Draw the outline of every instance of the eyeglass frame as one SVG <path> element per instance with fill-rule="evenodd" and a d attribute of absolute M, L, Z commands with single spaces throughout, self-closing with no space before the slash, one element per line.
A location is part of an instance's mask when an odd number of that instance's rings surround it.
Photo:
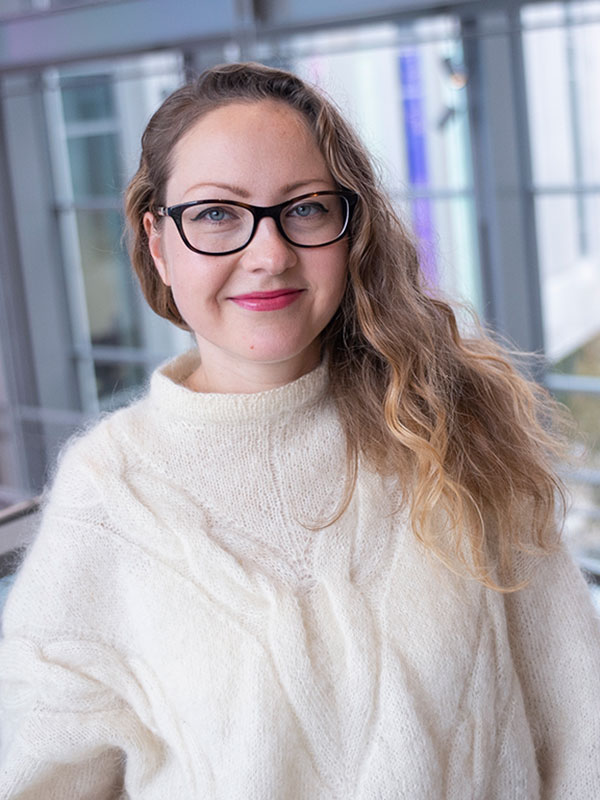
<path fill-rule="evenodd" d="M 310 248 L 322 247 L 335 243 L 344 237 L 347 233 L 354 209 L 359 198 L 357 193 L 346 190 L 323 190 L 315 192 L 306 193 L 281 203 L 266 207 L 258 206 L 238 201 L 219 199 L 211 199 L 192 201 L 167 207 L 159 205 L 156 210 L 158 217 L 172 217 L 183 242 L 190 250 L 198 254 L 218 257 L 233 254 L 239 252 L 248 246 L 254 237 L 260 222 L 263 218 L 272 218 L 275 222 L 278 231 L 284 240 L 295 247 Z M 182 214 L 187 208 L 213 203 L 239 207 L 250 211 L 253 217 L 253 225 L 249 238 L 242 246 L 223 252 L 209 252 L 201 250 L 191 245 L 184 232 L 182 220 Z M 340 234 L 330 241 L 320 244 L 301 244 L 293 241 L 286 233 L 280 219 L 281 213 L 285 208 L 297 202 L 322 195 L 333 195 L 343 197 L 348 204 L 346 221 Z"/>

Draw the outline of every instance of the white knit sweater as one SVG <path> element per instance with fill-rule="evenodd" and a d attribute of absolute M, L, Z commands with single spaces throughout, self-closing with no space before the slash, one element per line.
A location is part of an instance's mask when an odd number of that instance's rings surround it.
<path fill-rule="evenodd" d="M 179 384 L 194 366 L 189 354 L 154 374 L 148 396 L 107 418 L 63 454 L 39 533 L 7 602 L 0 660 L 4 728 L 0 798 L 84 800 L 126 797 L 135 800 L 518 800 L 592 800 L 600 797 L 600 632 L 583 580 L 564 552 L 539 561 L 530 587 L 507 597 L 453 575 L 421 550 L 402 515 L 393 515 L 394 489 L 363 467 L 349 510 L 331 527 L 313 531 L 305 526 L 332 512 L 343 490 L 345 447 L 322 367 L 283 388 L 252 395 L 195 394 Z"/>

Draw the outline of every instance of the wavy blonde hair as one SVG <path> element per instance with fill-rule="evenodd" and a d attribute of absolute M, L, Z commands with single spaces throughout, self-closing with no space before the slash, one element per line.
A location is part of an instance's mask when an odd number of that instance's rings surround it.
<path fill-rule="evenodd" d="M 164 203 L 173 146 L 201 116 L 227 103 L 276 100 L 296 109 L 310 127 L 339 188 L 351 190 L 359 196 L 350 231 L 348 284 L 341 305 L 322 335 L 323 352 L 327 354 L 332 390 L 347 438 L 349 473 L 347 488 L 336 518 L 346 509 L 354 489 L 359 458 L 364 458 L 382 474 L 398 476 L 415 536 L 452 569 L 472 576 L 487 586 L 504 591 L 518 588 L 519 583 L 511 577 L 517 552 L 551 552 L 558 540 L 557 510 L 564 512 L 565 492 L 553 468 L 562 446 L 553 429 L 556 412 L 552 401 L 538 386 L 522 377 L 509 360 L 508 353 L 480 329 L 473 337 L 461 337 L 452 307 L 423 286 L 416 246 L 379 185 L 365 148 L 333 104 L 293 74 L 254 63 L 215 66 L 168 97 L 150 121 L 143 136 L 140 166 L 125 193 L 132 262 L 150 307 L 177 325 L 186 329 L 169 288 L 162 283 L 152 262 L 142 217 Z"/>

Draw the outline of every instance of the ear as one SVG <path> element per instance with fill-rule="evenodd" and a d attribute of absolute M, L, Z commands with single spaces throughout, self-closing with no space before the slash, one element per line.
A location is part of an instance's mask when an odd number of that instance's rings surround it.
<path fill-rule="evenodd" d="M 162 243 L 162 236 L 157 224 L 156 217 L 150 212 L 145 212 L 143 219 L 143 224 L 147 237 L 149 250 L 154 262 L 156 268 L 164 284 L 170 286 L 169 272 L 166 261 L 163 254 Z"/>

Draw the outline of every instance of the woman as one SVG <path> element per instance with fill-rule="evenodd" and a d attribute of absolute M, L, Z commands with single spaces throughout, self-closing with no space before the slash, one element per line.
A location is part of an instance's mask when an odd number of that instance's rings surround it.
<path fill-rule="evenodd" d="M 293 75 L 256 64 L 216 67 L 166 100 L 147 126 L 139 169 L 128 189 L 125 207 L 132 232 L 132 260 L 147 299 L 157 313 L 194 333 L 198 348 L 156 371 L 147 394 L 72 443 L 62 457 L 40 530 L 8 601 L 1 663 L 6 723 L 1 797 L 86 798 L 387 798 L 591 798 L 600 794 L 600 634 L 583 579 L 557 542 L 553 510 L 559 485 L 551 468 L 555 440 L 546 431 L 548 408 L 489 340 L 460 338 L 451 308 L 423 290 L 414 248 L 378 187 L 365 152 L 335 108 Z"/>

